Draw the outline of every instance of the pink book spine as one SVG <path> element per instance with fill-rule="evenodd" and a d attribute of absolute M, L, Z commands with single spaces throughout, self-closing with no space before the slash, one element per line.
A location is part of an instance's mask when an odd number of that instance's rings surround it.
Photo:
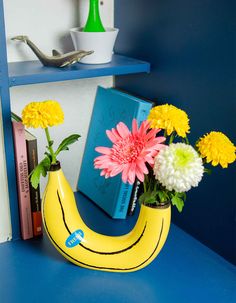
<path fill-rule="evenodd" d="M 15 153 L 16 167 L 17 183 L 18 193 L 19 207 L 21 227 L 21 234 L 23 239 L 25 240 L 33 237 L 32 218 L 31 212 L 30 193 L 29 188 L 28 169 L 27 156 L 25 136 L 25 131 L 24 126 L 21 122 L 17 122 L 13 121 L 13 132 Z"/>

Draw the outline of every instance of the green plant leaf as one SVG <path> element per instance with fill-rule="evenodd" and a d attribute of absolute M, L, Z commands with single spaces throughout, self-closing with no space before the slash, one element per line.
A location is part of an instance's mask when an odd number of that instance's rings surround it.
<path fill-rule="evenodd" d="M 168 193 L 164 190 L 159 190 L 158 189 L 157 194 L 161 203 L 165 202 L 169 200 L 170 200 Z"/>
<path fill-rule="evenodd" d="M 178 193 L 180 192 L 175 192 L 173 196 L 175 196 L 185 201 L 186 199 L 186 193 L 184 192 Z"/>
<path fill-rule="evenodd" d="M 46 177 L 48 171 L 49 171 L 51 163 L 50 158 L 46 156 L 35 168 L 31 173 L 30 176 L 30 181 L 33 188 L 37 189 L 37 188 L 39 184 L 41 175 L 44 177 Z"/>
<path fill-rule="evenodd" d="M 51 160 L 51 154 L 47 152 L 43 153 Z"/>
<path fill-rule="evenodd" d="M 204 172 L 208 174 L 209 175 L 213 174 L 212 173 L 212 170 L 207 168 L 204 168 Z"/>
<path fill-rule="evenodd" d="M 144 193 L 139 197 L 139 202 L 145 204 L 152 204 L 156 202 L 157 200 L 157 192 L 155 191 L 148 191 Z"/>
<path fill-rule="evenodd" d="M 49 147 L 51 147 L 53 145 L 54 141 L 52 140 L 50 141 L 49 142 Z"/>
<path fill-rule="evenodd" d="M 157 193 L 160 200 L 160 202 L 164 202 L 165 200 L 165 196 L 163 192 L 162 191 L 158 191 Z"/>
<path fill-rule="evenodd" d="M 56 157 L 61 151 L 65 150 L 69 150 L 68 145 L 70 145 L 76 142 L 81 136 L 77 134 L 73 134 L 63 140 L 60 144 L 56 152 L 55 153 Z"/>
<path fill-rule="evenodd" d="M 183 198 L 181 198 L 176 195 L 171 198 L 172 204 L 176 206 L 179 212 L 182 212 L 182 210 L 184 206 L 184 201 L 181 199 Z"/>

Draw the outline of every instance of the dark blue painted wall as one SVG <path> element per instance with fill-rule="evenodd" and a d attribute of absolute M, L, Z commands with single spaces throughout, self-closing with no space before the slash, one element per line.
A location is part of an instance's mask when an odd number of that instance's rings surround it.
<path fill-rule="evenodd" d="M 159 0 L 116 0 L 115 5 L 115 24 L 120 30 L 115 51 L 151 62 L 152 69 L 150 75 L 136 75 L 116 77 L 116 86 L 161 103 L 169 102 L 185 110 L 189 115 L 192 129 L 190 139 L 192 143 L 201 135 L 212 130 L 219 130 L 225 133 L 236 143 L 235 128 L 236 124 L 235 55 L 235 0 L 167 0 L 163 1 Z M 211 176 L 206 176 L 198 188 L 192 190 L 188 195 L 183 214 L 173 213 L 173 220 L 181 227 L 227 259 L 236 264 L 236 176 L 235 163 L 227 170 L 216 168 Z"/>

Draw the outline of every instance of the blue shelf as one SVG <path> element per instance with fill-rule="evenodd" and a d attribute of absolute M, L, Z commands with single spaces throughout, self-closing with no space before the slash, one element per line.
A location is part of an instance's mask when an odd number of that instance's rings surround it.
<path fill-rule="evenodd" d="M 115 54 L 117 55 L 113 55 L 112 63 L 94 65 L 78 63 L 69 67 L 61 68 L 44 67 L 39 61 L 31 61 L 8 63 L 9 74 L 9 78 L 10 86 L 15 86 L 39 83 L 62 81 L 69 80 L 87 78 L 97 77 L 104 76 L 132 74 L 136 73 L 149 72 L 150 70 L 150 64 L 146 62 L 123 56 Z"/>
<path fill-rule="evenodd" d="M 231 264 L 174 225 L 173 223 L 166 243 L 160 254 L 150 265 L 143 269 L 132 273 L 112 273 L 96 271 L 75 266 L 64 259 L 49 242 L 46 236 L 41 239 L 34 239 L 26 241 L 17 241 L 0 244 L 0 262 L 1 266 L 0 277 L 0 302 L 47 302 L 49 298 L 58 303 L 70 302 L 91 303 L 101 302 L 126 303 L 191 303 L 207 302 L 222 303 L 236 303 L 235 287 L 236 283 L 236 268 Z M 112 220 L 106 214 L 80 194 L 76 192 L 76 197 L 81 215 L 89 227 L 99 232 L 111 235 L 116 235 L 126 233 L 134 226 L 138 213 L 138 208 L 134 217 L 129 217 L 125 220 Z"/>

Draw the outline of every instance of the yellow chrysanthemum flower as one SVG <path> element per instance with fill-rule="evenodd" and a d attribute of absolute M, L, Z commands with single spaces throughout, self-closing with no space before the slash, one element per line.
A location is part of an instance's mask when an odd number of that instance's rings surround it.
<path fill-rule="evenodd" d="M 45 129 L 45 128 L 53 126 L 60 124 L 64 122 L 64 114 L 60 105 L 57 101 L 49 100 L 45 100 L 47 101 L 37 102 L 32 102 L 25 106 L 25 107 L 22 112 L 22 120 L 23 124 L 27 127 L 39 128 L 40 127 Z"/>
<path fill-rule="evenodd" d="M 232 142 L 223 133 L 219 132 L 212 131 L 204 136 L 197 142 L 196 146 L 198 149 L 202 158 L 206 158 L 206 162 L 208 163 L 212 162 L 212 165 L 215 166 L 219 164 L 224 168 L 227 168 L 229 164 L 234 162 L 236 158 L 235 152 L 236 148 Z"/>
<path fill-rule="evenodd" d="M 160 128 L 166 130 L 168 136 L 171 135 L 174 131 L 176 132 L 178 136 L 185 138 L 187 133 L 189 133 L 190 128 L 189 124 L 189 120 L 187 114 L 183 111 L 172 105 L 165 104 L 165 105 L 156 106 L 152 108 L 149 114 L 148 119 L 151 123 L 151 128 Z"/>

